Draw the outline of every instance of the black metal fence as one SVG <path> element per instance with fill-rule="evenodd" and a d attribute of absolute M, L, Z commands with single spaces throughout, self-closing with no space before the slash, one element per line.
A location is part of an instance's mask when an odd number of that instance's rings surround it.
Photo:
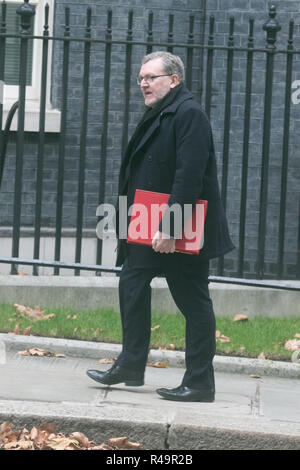
<path fill-rule="evenodd" d="M 165 40 L 156 41 L 152 30 L 153 13 L 149 12 L 146 40 L 137 40 L 134 36 L 133 26 L 134 12 L 129 10 L 126 38 L 114 39 L 112 28 L 112 9 L 107 11 L 105 38 L 93 37 L 91 7 L 86 10 L 85 34 L 80 37 L 71 34 L 70 17 L 70 8 L 65 8 L 65 18 L 62 35 L 49 35 L 49 6 L 45 7 L 43 36 L 31 36 L 29 31 L 34 11 L 27 0 L 17 11 L 21 18 L 21 31 L 15 35 L 6 29 L 6 2 L 1 3 L 0 48 L 0 82 L 4 83 L 6 41 L 13 37 L 20 40 L 19 98 L 4 124 L 2 99 L 0 102 L 0 199 L 1 195 L 1 182 L 5 165 L 7 143 L 12 115 L 18 109 L 12 233 L 13 240 L 11 258 L 1 258 L 0 262 L 11 262 L 13 274 L 17 272 L 17 263 L 33 264 L 33 274 L 38 274 L 38 265 L 43 265 L 40 255 L 40 241 L 43 224 L 43 173 L 44 165 L 46 100 L 47 88 L 49 43 L 59 44 L 62 55 L 60 93 L 61 97 L 60 106 L 61 115 L 58 148 L 58 158 L 55 215 L 55 250 L 53 263 L 54 273 L 58 275 L 60 266 L 68 267 L 67 263 L 60 263 L 63 222 L 64 189 L 65 177 L 65 155 L 67 142 L 68 113 L 73 111 L 68 100 L 70 88 L 70 49 L 73 44 L 82 44 L 83 61 L 80 91 L 80 118 L 79 159 L 76 200 L 76 242 L 75 263 L 69 266 L 79 275 L 80 269 L 90 269 L 81 263 L 85 197 L 87 186 L 85 175 L 88 128 L 88 114 L 91 103 L 89 94 L 92 77 L 91 66 L 96 49 L 101 48 L 104 58 L 101 74 L 103 96 L 101 118 L 101 139 L 99 143 L 99 156 L 100 160 L 97 205 L 106 201 L 107 157 L 110 140 L 110 97 L 113 92 L 112 53 L 119 47 L 123 46 L 124 65 L 123 72 L 118 71 L 118 80 L 122 82 L 123 98 L 121 110 L 122 131 L 119 137 L 121 154 L 124 150 L 133 124 L 131 117 L 131 102 L 135 103 L 136 95 L 133 88 L 136 49 L 143 54 L 159 48 L 178 53 L 184 58 L 186 69 L 186 85 L 202 103 L 209 117 L 214 120 L 214 109 L 222 106 L 224 118 L 222 136 L 219 140 L 219 161 L 221 169 L 221 193 L 224 207 L 229 210 L 228 192 L 231 182 L 229 167 L 231 163 L 232 117 L 235 77 L 235 61 L 238 56 L 241 66 L 243 84 L 241 92 L 240 120 L 241 148 L 239 166 L 239 185 L 235 200 L 238 216 L 236 221 L 235 242 L 237 246 L 236 277 L 245 278 L 245 252 L 247 245 L 247 216 L 250 210 L 247 205 L 249 189 L 249 152 L 251 141 L 251 124 L 254 94 L 253 89 L 255 78 L 254 64 L 258 56 L 263 63 L 264 81 L 262 129 L 258 139 L 262 136 L 260 156 L 260 172 L 258 185 L 254 190 L 260 194 L 256 210 L 257 226 L 254 271 L 251 276 L 260 279 L 266 278 L 265 269 L 266 235 L 268 224 L 268 201 L 273 103 L 272 99 L 275 61 L 280 56 L 280 67 L 284 69 L 284 92 L 282 109 L 281 156 L 280 183 L 277 187 L 279 210 L 276 238 L 277 253 L 275 278 L 283 279 L 286 230 L 286 216 L 290 138 L 292 77 L 294 61 L 299 58 L 300 50 L 295 48 L 293 40 L 294 20 L 290 20 L 286 47 L 276 48 L 277 34 L 281 27 L 277 22 L 275 6 L 270 8 L 269 17 L 262 27 L 266 34 L 263 46 L 256 47 L 254 41 L 254 19 L 249 20 L 247 44 L 242 46 L 235 45 L 234 18 L 230 18 L 228 26 L 228 41 L 226 45 L 215 44 L 214 17 L 209 17 L 209 30 L 206 43 L 195 40 L 194 16 L 189 14 L 186 41 L 174 42 L 174 17 L 171 13 Z M 19 256 L 25 135 L 24 121 L 25 115 L 28 44 L 32 39 L 42 42 L 41 83 L 36 175 L 36 187 L 33 222 L 34 228 L 34 251 L 32 260 L 21 260 Z M 225 77 L 219 77 L 224 84 L 221 104 L 216 105 L 213 97 L 217 95 L 214 76 L 219 53 L 223 53 Z M 300 279 L 300 226 L 298 222 L 294 254 L 294 279 Z M 101 270 L 102 240 L 97 240 L 98 246 L 94 270 Z M 220 258 L 217 268 L 217 276 L 224 276 L 224 259 Z M 297 200 L 294 206 L 294 220 L 299 220 L 299 208 Z"/>

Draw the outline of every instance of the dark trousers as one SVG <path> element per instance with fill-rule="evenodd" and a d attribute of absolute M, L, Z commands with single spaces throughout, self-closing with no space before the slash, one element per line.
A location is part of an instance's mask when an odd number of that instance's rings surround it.
<path fill-rule="evenodd" d="M 209 261 L 205 261 L 199 266 L 195 266 L 185 259 L 188 255 L 181 257 L 170 255 L 162 255 L 162 268 L 138 268 L 130 265 L 127 258 L 121 272 L 119 283 L 119 294 L 123 336 L 123 347 L 117 361 L 119 365 L 137 370 L 144 371 L 147 360 L 151 331 L 151 281 L 154 277 L 163 272 L 174 301 L 186 320 L 186 370 L 181 384 L 191 388 L 215 390 L 214 375 L 212 362 L 215 352 L 215 318 L 213 308 L 208 289 L 208 279 Z"/>

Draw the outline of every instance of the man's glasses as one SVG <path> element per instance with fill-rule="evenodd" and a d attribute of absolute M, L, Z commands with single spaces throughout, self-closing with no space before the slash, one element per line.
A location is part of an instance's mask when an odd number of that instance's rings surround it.
<path fill-rule="evenodd" d="M 143 80 L 148 84 L 152 83 L 154 80 L 155 79 L 160 77 L 174 75 L 172 74 L 163 74 L 161 75 L 155 75 L 142 77 L 138 76 L 137 79 L 137 84 L 140 86 Z"/>

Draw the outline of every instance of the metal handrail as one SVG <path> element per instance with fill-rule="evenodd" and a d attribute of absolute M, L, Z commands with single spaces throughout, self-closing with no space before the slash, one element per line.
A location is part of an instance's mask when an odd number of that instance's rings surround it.
<path fill-rule="evenodd" d="M 95 271 L 97 274 L 101 272 L 114 273 L 119 274 L 122 268 L 118 267 L 99 265 L 92 265 L 80 263 L 74 263 L 58 261 L 49 261 L 37 259 L 28 259 L 9 257 L 11 258 L 0 258 L 0 263 L 10 264 L 46 267 L 52 267 L 67 269 L 78 269 L 90 271 Z M 300 291 L 300 283 L 290 283 L 278 281 L 236 278 L 217 276 L 209 276 L 209 281 L 213 282 L 240 285 L 251 287 L 256 287 L 274 289 L 297 291 Z"/>
<path fill-rule="evenodd" d="M 4 130 L 3 131 L 3 135 L 2 146 L 0 156 L 0 189 L 1 187 L 3 174 L 5 161 L 7 144 L 11 125 L 13 118 L 19 106 L 19 102 L 17 100 L 11 107 L 8 113 Z"/>

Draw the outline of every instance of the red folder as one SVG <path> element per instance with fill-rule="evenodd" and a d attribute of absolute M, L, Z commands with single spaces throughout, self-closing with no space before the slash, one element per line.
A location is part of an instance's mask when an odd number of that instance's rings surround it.
<path fill-rule="evenodd" d="M 127 243 L 131 243 L 149 246 L 152 246 L 152 240 L 159 227 L 160 222 L 169 200 L 170 194 L 161 193 L 142 190 L 137 189 L 135 195 L 128 232 Z M 204 242 L 204 226 L 207 209 L 207 200 L 197 200 L 191 215 L 186 221 L 180 238 L 176 239 L 175 246 L 175 251 L 190 254 L 198 254 Z"/>

